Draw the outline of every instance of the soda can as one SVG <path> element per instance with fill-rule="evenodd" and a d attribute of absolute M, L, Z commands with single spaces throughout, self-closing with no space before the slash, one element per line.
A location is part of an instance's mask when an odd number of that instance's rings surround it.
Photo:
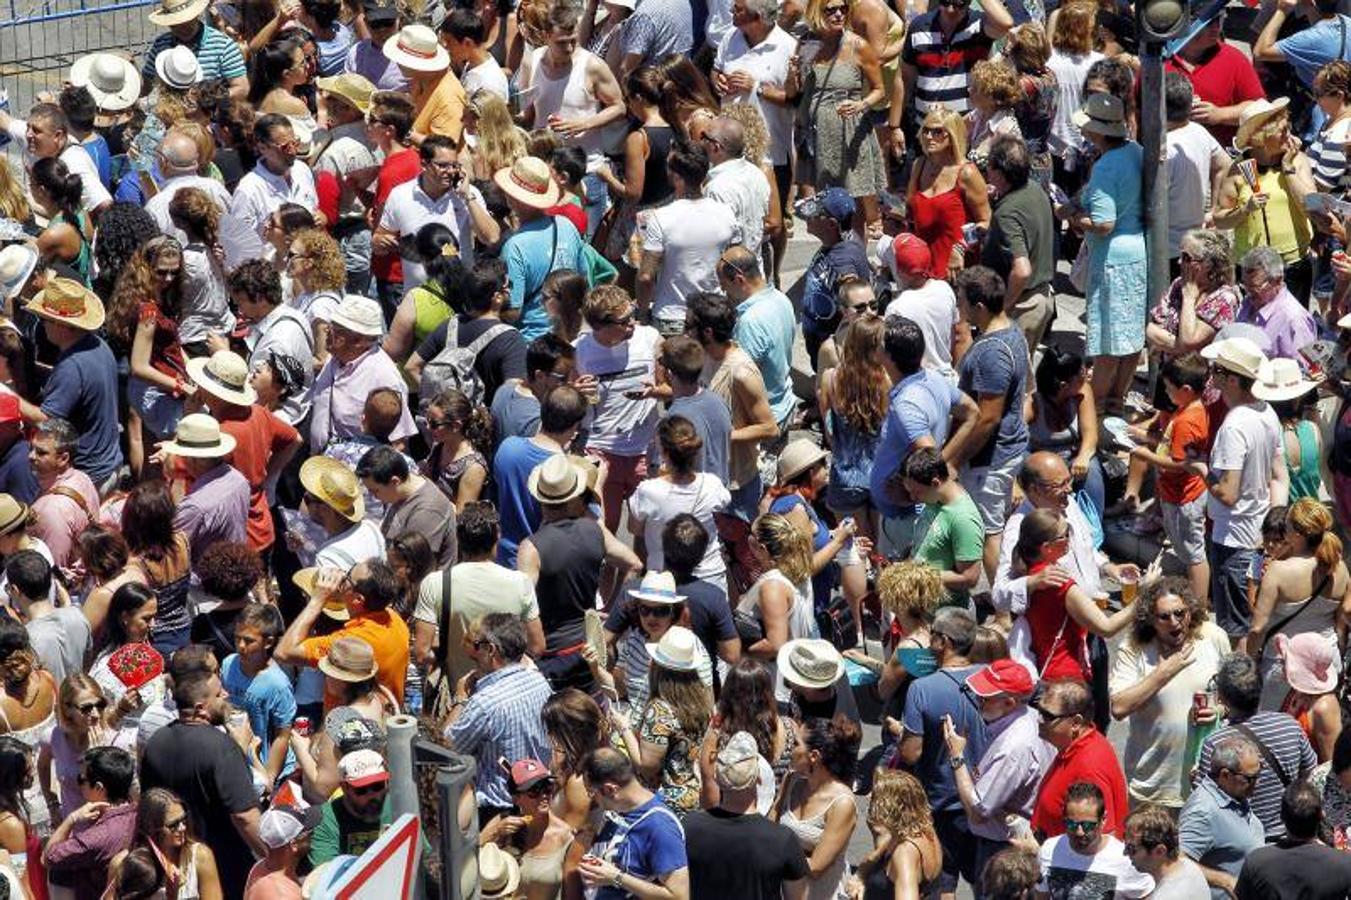
<path fill-rule="evenodd" d="M 1193 709 L 1199 711 L 1209 708 L 1209 693 L 1205 691 L 1199 691 L 1194 693 L 1193 698 Z"/>
<path fill-rule="evenodd" d="M 299 736 L 309 736 L 311 732 L 311 723 L 309 718 L 304 716 L 298 716 L 293 721 L 292 731 Z"/>
<path fill-rule="evenodd" d="M 238 728 L 244 725 L 247 721 L 247 712 L 235 711 L 228 716 L 228 723 L 231 728 Z"/>

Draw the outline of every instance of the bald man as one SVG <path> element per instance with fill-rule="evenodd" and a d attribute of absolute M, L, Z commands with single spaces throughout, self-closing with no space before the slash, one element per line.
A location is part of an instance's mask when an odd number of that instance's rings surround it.
<path fill-rule="evenodd" d="M 704 188 L 705 196 L 723 202 L 733 210 L 742 234 L 742 243 L 751 253 L 759 253 L 769 209 L 771 192 L 768 179 L 758 164 L 744 158 L 745 136 L 742 123 L 726 117 L 717 117 L 705 126 L 700 140 L 708 155 L 711 167 Z"/>
<path fill-rule="evenodd" d="M 204 191 L 215 201 L 223 214 L 229 209 L 231 198 L 229 191 L 219 182 L 200 174 L 200 152 L 196 141 L 184 132 L 171 127 L 156 152 L 156 167 L 161 183 L 159 191 L 145 203 L 145 209 L 153 217 L 163 233 L 175 236 L 185 244 L 187 240 L 185 234 L 174 226 L 169 215 L 169 204 L 179 190 L 193 186 Z"/>

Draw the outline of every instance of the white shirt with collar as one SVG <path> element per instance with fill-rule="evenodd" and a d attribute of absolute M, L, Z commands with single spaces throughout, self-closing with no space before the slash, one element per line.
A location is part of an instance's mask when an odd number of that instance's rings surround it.
<path fill-rule="evenodd" d="M 242 177 L 235 190 L 230 212 L 243 220 L 261 237 L 264 233 L 268 219 L 284 202 L 292 202 L 312 210 L 318 210 L 318 198 L 313 174 L 305 163 L 297 159 L 292 165 L 289 179 L 273 173 L 262 161 Z"/>
<path fill-rule="evenodd" d="M 706 196 L 722 202 L 731 208 L 740 226 L 744 246 L 753 253 L 758 253 L 763 237 L 763 223 L 768 211 L 770 196 L 770 186 L 767 178 L 759 166 L 743 158 L 734 158 L 720 163 L 709 170 L 704 192 Z"/>
<path fill-rule="evenodd" d="M 179 191 L 186 188 L 198 188 L 215 200 L 221 212 L 225 213 L 230 210 L 232 202 L 231 194 L 221 183 L 210 178 L 194 174 L 175 176 L 164 182 L 155 195 L 147 200 L 144 208 L 155 220 L 163 233 L 175 236 L 181 243 L 186 243 L 186 235 L 174 226 L 169 213 L 169 204 Z"/>
<path fill-rule="evenodd" d="M 107 188 L 103 185 L 93 160 L 88 151 L 76 140 L 71 138 L 58 156 L 66 164 L 68 171 L 80 175 L 82 186 L 81 204 L 84 211 L 90 212 L 102 205 L 112 201 L 112 197 Z M 9 137 L 20 147 L 26 147 L 27 133 L 27 121 L 12 117 L 8 130 Z M 31 171 L 35 158 L 24 149 L 24 161 L 26 170 Z"/>
<path fill-rule="evenodd" d="M 756 106 L 765 120 L 769 136 L 768 157 L 773 166 L 785 165 L 789 162 L 793 141 L 795 106 L 772 103 L 762 98 L 758 91 L 763 84 L 781 88 L 786 80 L 790 59 L 797 53 L 798 41 L 776 25 L 762 42 L 753 47 L 749 46 L 744 34 L 733 26 L 719 43 L 714 68 L 724 73 L 745 72 L 755 80 L 755 90 L 748 94 L 728 95 L 723 102 L 748 102 Z"/>
<path fill-rule="evenodd" d="M 1072 495 L 1064 514 L 1070 530 L 1070 544 L 1066 554 L 1056 563 L 1068 572 L 1078 586 L 1092 597 L 1101 591 L 1101 567 L 1108 559 L 1094 546 L 1094 532 L 1088 520 Z M 1019 616 L 1026 612 L 1028 604 L 1027 576 L 1014 577 L 1012 573 L 1013 553 L 1017 544 L 1023 519 L 1036 508 L 1025 498 L 1020 505 L 1008 518 L 1001 545 L 1000 557 L 992 590 L 992 602 L 996 609 Z"/>
<path fill-rule="evenodd" d="M 397 233 L 401 238 L 414 235 L 426 224 L 440 222 L 450 229 L 458 242 L 460 257 L 466 266 L 474 261 L 472 220 L 468 203 L 484 203 L 481 193 L 473 185 L 468 186 L 468 202 L 453 188 L 434 200 L 425 192 L 418 177 L 393 188 L 386 199 L 379 227 Z M 425 282 L 427 276 L 422 262 L 402 256 L 405 289 L 411 289 Z"/>

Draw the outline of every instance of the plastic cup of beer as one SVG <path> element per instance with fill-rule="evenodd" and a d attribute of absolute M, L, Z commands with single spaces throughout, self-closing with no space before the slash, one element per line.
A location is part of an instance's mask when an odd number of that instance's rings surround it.
<path fill-rule="evenodd" d="M 1122 606 L 1127 606 L 1136 600 L 1139 578 L 1139 574 L 1133 569 L 1128 568 L 1120 572 L 1117 577 L 1121 590 Z"/>

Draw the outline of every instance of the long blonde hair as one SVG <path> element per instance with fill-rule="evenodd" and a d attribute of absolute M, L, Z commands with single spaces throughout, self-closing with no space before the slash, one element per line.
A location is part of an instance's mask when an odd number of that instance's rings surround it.
<path fill-rule="evenodd" d="M 889 409 L 889 384 L 885 370 L 876 359 L 882 348 L 886 321 L 879 315 L 869 313 L 852 322 L 845 331 L 839 365 L 835 370 L 834 391 L 838 411 L 853 428 L 867 434 L 878 434 Z"/>
<path fill-rule="evenodd" d="M 0 160 L 0 215 L 25 224 L 32 218 L 32 209 L 20 184 L 8 160 Z"/>
<path fill-rule="evenodd" d="M 477 144 L 474 152 L 484 163 L 487 171 L 494 172 L 511 166 L 514 162 L 528 154 L 528 138 L 525 132 L 513 123 L 509 107 L 502 98 L 490 90 L 482 89 L 474 93 L 470 100 L 470 106 L 477 118 L 476 134 Z"/>
<path fill-rule="evenodd" d="M 775 513 L 766 513 L 755 520 L 752 526 L 752 534 L 765 548 L 773 564 L 794 584 L 802 584 L 812 576 L 812 549 L 810 539 L 785 517 Z"/>
<path fill-rule="evenodd" d="M 869 822 L 883 825 L 894 839 L 932 835 L 934 831 L 932 816 L 924 788 L 914 776 L 902 770 L 880 768 L 876 771 L 868 817 Z"/>
<path fill-rule="evenodd" d="M 767 157 L 769 138 L 766 124 L 763 115 L 755 106 L 747 102 L 733 102 L 723 106 L 719 115 L 736 121 L 743 126 L 744 135 L 743 158 L 758 166 L 762 165 Z"/>
<path fill-rule="evenodd" d="M 962 114 L 942 106 L 935 106 L 930 108 L 923 120 L 922 127 L 927 128 L 942 128 L 948 132 L 954 158 L 958 163 L 966 159 L 968 146 L 966 122 Z"/>

